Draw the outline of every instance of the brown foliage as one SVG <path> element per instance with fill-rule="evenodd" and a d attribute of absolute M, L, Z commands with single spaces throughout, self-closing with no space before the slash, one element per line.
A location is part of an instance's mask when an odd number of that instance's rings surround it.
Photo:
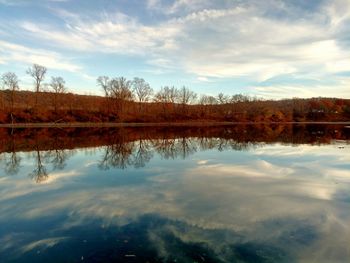
<path fill-rule="evenodd" d="M 295 99 L 272 101 L 274 100 L 258 100 L 243 96 L 233 96 L 231 100 L 221 98 L 222 102 L 213 98 L 209 99 L 202 97 L 197 104 L 190 104 L 186 101 L 174 100 L 171 95 L 172 88 L 165 87 L 158 95 L 159 99 L 155 102 L 136 102 L 131 99 L 131 94 L 127 99 L 116 97 L 108 97 L 77 95 L 70 93 L 44 92 L 14 91 L 10 93 L 8 90 L 0 91 L 0 123 L 11 123 L 11 113 L 13 114 L 14 122 L 21 123 L 58 122 L 170 122 L 198 121 L 203 122 L 209 121 L 250 122 L 331 121 L 348 121 L 350 117 L 350 100 L 330 98 Z M 191 95 L 191 99 L 195 98 L 195 94 Z"/>

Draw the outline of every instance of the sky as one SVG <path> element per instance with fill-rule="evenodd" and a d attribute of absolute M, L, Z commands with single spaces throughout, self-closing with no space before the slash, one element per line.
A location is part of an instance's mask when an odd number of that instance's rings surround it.
<path fill-rule="evenodd" d="M 186 86 L 200 94 L 214 95 L 222 92 L 230 95 L 239 93 L 271 99 L 299 97 L 337 97 L 350 98 L 350 0 L 145 0 L 0 0 L 0 74 L 10 71 L 14 72 L 19 76 L 21 89 L 33 89 L 32 79 L 26 74 L 26 70 L 33 62 L 48 67 L 46 82 L 53 76 L 63 76 L 70 92 L 102 95 L 102 90 L 96 86 L 96 77 L 103 75 L 114 77 L 124 76 L 129 79 L 136 77 L 144 78 L 156 90 L 165 85 L 181 87 Z"/>

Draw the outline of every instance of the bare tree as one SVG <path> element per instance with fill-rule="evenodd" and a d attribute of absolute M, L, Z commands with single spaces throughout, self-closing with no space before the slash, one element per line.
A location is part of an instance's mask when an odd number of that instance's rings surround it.
<path fill-rule="evenodd" d="M 241 94 L 236 94 L 232 96 L 230 100 L 231 103 L 243 102 L 247 102 L 251 99 L 249 97 Z"/>
<path fill-rule="evenodd" d="M 43 66 L 36 64 L 34 64 L 25 72 L 29 75 L 34 79 L 34 84 L 36 95 L 36 104 L 37 106 L 38 94 L 41 90 L 43 80 L 44 81 L 47 70 L 47 68 Z"/>
<path fill-rule="evenodd" d="M 128 100 L 132 100 L 133 96 L 133 94 L 131 90 L 131 81 L 130 81 L 123 77 L 117 77 L 119 78 L 114 78 L 110 81 L 109 90 L 109 95 L 113 98 L 117 99 L 118 100 L 124 100 L 124 101 Z"/>
<path fill-rule="evenodd" d="M 61 94 L 63 94 L 67 92 L 67 89 L 65 85 L 65 80 L 61 77 L 52 77 L 50 85 L 51 88 L 54 93 L 54 106 L 56 114 L 58 109 L 57 104 L 58 106 L 58 100 Z"/>
<path fill-rule="evenodd" d="M 217 107 L 218 113 L 226 119 L 228 119 L 228 116 L 230 112 L 229 105 L 230 101 L 230 97 L 229 96 L 222 93 L 219 93 L 217 96 L 217 100 L 220 105 Z"/>
<path fill-rule="evenodd" d="M 149 101 L 150 98 L 153 93 L 153 89 L 150 86 L 144 79 L 135 77 L 131 84 L 132 86 L 132 88 L 138 99 L 140 109 L 141 111 L 141 106 L 143 102 L 145 102 Z"/>
<path fill-rule="evenodd" d="M 187 88 L 188 87 L 183 86 L 182 88 L 178 90 L 178 101 L 182 106 L 182 114 L 186 114 L 186 105 L 187 105 L 194 102 L 197 97 L 197 94 Z"/>
<path fill-rule="evenodd" d="M 133 99 L 133 94 L 131 88 L 131 81 L 130 81 L 123 77 L 118 77 L 110 80 L 108 83 L 106 95 L 110 98 L 114 100 L 114 104 L 115 106 L 120 120 L 123 120 L 126 109 L 127 103 L 125 102 L 130 101 Z"/>
<path fill-rule="evenodd" d="M 110 78 L 107 76 L 99 76 L 97 79 L 97 85 L 101 87 L 104 92 L 106 97 L 108 97 L 109 93 Z"/>
<path fill-rule="evenodd" d="M 229 96 L 222 93 L 219 93 L 217 97 L 218 102 L 221 104 L 226 104 L 230 102 L 230 98 Z"/>
<path fill-rule="evenodd" d="M 166 87 L 161 87 L 161 89 L 155 94 L 155 98 L 154 98 L 156 102 L 174 103 L 177 101 L 178 97 L 178 91 L 174 86 L 170 87 L 168 86 L 164 86 Z"/>
<path fill-rule="evenodd" d="M 188 88 L 184 86 L 179 90 L 178 91 L 178 102 L 183 105 L 189 104 L 193 103 L 196 99 L 197 98 L 197 94 L 194 92 L 188 89 Z"/>
<path fill-rule="evenodd" d="M 217 99 L 213 96 L 207 95 L 201 95 L 199 99 L 199 102 L 201 114 L 202 117 L 207 118 L 210 114 L 208 113 L 213 113 L 213 105 L 219 104 L 218 103 Z"/>
<path fill-rule="evenodd" d="M 166 87 L 161 87 L 161 89 L 156 93 L 154 97 L 154 101 L 159 103 L 161 104 L 163 109 L 163 113 L 164 117 L 169 118 L 170 109 L 171 107 L 174 111 L 174 107 L 178 97 L 178 91 L 174 86 L 170 87 L 168 86 L 164 86 Z"/>
<path fill-rule="evenodd" d="M 6 72 L 8 73 L 4 73 L 1 78 L 3 87 L 9 90 L 10 92 L 10 103 L 11 113 L 10 111 L 11 119 L 12 124 L 14 121 L 13 113 L 14 107 L 15 94 L 18 89 L 19 91 L 19 87 L 18 82 L 19 82 L 18 78 L 16 74 L 12 72 Z"/>
<path fill-rule="evenodd" d="M 97 79 L 97 86 L 99 86 L 103 91 L 105 95 L 106 99 L 106 106 L 108 115 L 109 115 L 111 106 L 111 99 L 109 95 L 110 78 L 107 76 L 99 76 Z"/>
<path fill-rule="evenodd" d="M 58 93 L 56 94 L 64 93 L 68 90 L 67 89 L 65 85 L 65 80 L 61 77 L 52 77 L 50 85 L 51 89 L 52 87 L 53 92 Z"/>
<path fill-rule="evenodd" d="M 111 79 L 109 77 L 105 76 L 101 76 L 97 78 L 97 85 L 101 87 L 103 90 L 108 100 L 113 100 L 114 101 L 114 105 L 118 113 L 120 119 L 123 119 L 123 117 L 125 110 L 126 105 L 126 101 L 129 101 L 133 99 L 133 95 L 131 87 L 132 86 L 132 82 L 123 77 L 119 77 Z M 109 101 L 108 102 L 108 112 L 109 110 Z"/>
<path fill-rule="evenodd" d="M 202 105 L 216 105 L 218 102 L 216 98 L 212 96 L 208 95 L 201 95 L 200 100 L 199 98 L 199 103 Z"/>

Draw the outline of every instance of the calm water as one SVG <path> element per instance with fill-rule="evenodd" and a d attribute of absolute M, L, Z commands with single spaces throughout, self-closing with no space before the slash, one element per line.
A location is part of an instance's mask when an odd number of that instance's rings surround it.
<path fill-rule="evenodd" d="M 161 128 L 40 130 L 1 130 L 0 181 L 0 262 L 350 262 L 350 129 L 341 126 L 316 126 L 257 126 L 165 129 Z"/>

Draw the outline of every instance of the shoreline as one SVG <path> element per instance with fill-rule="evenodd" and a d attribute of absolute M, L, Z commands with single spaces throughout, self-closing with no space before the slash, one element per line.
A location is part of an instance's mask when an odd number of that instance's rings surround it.
<path fill-rule="evenodd" d="M 319 125 L 350 125 L 350 121 L 332 122 L 323 121 L 317 122 L 309 122 L 311 121 L 303 122 L 217 122 L 210 121 L 206 122 L 172 122 L 150 123 L 88 123 L 84 122 L 78 123 L 79 122 L 65 123 L 18 123 L 10 124 L 12 123 L 4 124 L 0 124 L 0 128 L 86 128 L 102 128 L 109 127 L 113 128 L 128 127 L 180 127 L 191 126 L 195 127 L 218 126 L 248 125 L 263 124 L 267 125 L 290 124 L 294 125 L 297 124 L 304 125 L 302 124 L 308 125 L 312 124 Z"/>

